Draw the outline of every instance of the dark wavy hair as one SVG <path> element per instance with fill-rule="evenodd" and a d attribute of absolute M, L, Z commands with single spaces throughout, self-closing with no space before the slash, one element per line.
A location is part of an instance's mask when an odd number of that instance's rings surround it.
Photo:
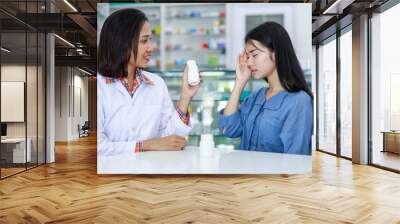
<path fill-rule="evenodd" d="M 119 10 L 111 14 L 105 21 L 101 30 L 98 51 L 98 72 L 103 76 L 116 78 L 128 76 L 127 67 L 132 51 L 135 58 L 137 58 L 138 44 L 140 35 L 140 31 L 142 28 L 144 23 L 148 20 L 145 14 L 140 10 L 129 8 L 131 9 L 125 9 Z"/>
<path fill-rule="evenodd" d="M 265 22 L 248 32 L 245 38 L 246 43 L 249 41 L 254 40 L 258 41 L 271 51 L 275 53 L 275 60 L 278 76 L 280 81 L 282 85 L 287 91 L 292 92 L 297 92 L 302 90 L 312 97 L 313 97 L 312 93 L 308 86 L 302 69 L 295 53 L 292 43 L 288 34 L 284 27 L 279 24 L 275 22 Z"/>

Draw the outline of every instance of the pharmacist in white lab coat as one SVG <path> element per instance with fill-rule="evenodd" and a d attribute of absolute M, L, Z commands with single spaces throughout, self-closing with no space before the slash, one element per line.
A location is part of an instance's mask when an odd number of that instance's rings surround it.
<path fill-rule="evenodd" d="M 143 71 L 149 61 L 153 49 L 151 39 L 151 31 L 149 23 L 144 13 L 136 9 L 124 9 L 112 13 L 106 20 L 101 31 L 99 43 L 97 84 L 98 92 L 98 156 L 119 155 L 129 156 L 146 151 L 163 150 L 182 150 L 186 143 L 185 137 L 191 131 L 191 126 L 188 109 L 191 100 L 201 86 L 189 86 L 187 79 L 187 69 L 185 68 L 182 84 L 182 91 L 179 100 L 175 106 L 170 98 L 166 84 L 158 75 Z"/>

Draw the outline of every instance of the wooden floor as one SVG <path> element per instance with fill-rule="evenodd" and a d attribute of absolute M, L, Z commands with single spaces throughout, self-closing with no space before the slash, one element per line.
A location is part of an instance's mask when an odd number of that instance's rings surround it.
<path fill-rule="evenodd" d="M 400 170 L 400 154 L 397 154 L 389 152 L 382 152 L 378 150 L 375 150 L 373 156 L 373 160 L 374 164 L 377 164 L 382 166 L 391 168 L 396 170 Z"/>
<path fill-rule="evenodd" d="M 277 175 L 193 176 L 174 176 L 96 175 L 96 141 L 93 136 L 82 140 L 65 144 L 56 144 L 56 163 L 39 167 L 0 181 L 0 223 L 185 223 L 386 223 L 400 223 L 400 175 L 369 166 L 352 165 L 350 161 L 336 158 L 319 152 L 313 154 L 313 173 L 306 175 Z"/>
<path fill-rule="evenodd" d="M 36 163 L 34 164 L 27 164 L 27 166 L 26 168 L 24 164 L 20 165 L 17 166 L 19 167 L 11 168 L 1 168 L 1 178 L 5 178 L 9 176 L 14 175 L 21 172 L 26 171 L 28 169 L 32 169 L 38 166 L 37 165 Z"/>
<path fill-rule="evenodd" d="M 25 166 L 24 168 L 1 168 L 1 176 L 2 178 L 5 177 L 21 172 L 26 170 Z"/>

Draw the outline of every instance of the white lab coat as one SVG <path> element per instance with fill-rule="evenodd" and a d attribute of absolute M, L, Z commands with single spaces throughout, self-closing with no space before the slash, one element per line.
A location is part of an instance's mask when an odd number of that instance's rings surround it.
<path fill-rule="evenodd" d="M 97 112 L 98 120 L 98 142 L 97 147 L 99 156 L 116 155 L 134 155 L 135 146 L 137 142 L 155 138 L 163 137 L 175 134 L 181 136 L 187 136 L 192 128 L 189 120 L 189 125 L 185 125 L 179 116 L 172 102 L 166 85 L 163 79 L 157 75 L 143 71 L 142 73 L 153 82 L 153 84 L 141 83 L 132 98 L 126 89 L 120 81 L 116 81 L 112 83 L 106 84 L 105 77 L 97 74 L 98 114 Z"/>

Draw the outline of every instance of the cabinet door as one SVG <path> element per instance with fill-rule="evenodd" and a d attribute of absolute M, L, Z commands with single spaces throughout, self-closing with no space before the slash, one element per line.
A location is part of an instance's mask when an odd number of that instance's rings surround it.
<path fill-rule="evenodd" d="M 400 153 L 400 134 L 398 133 L 386 133 L 385 136 L 386 148 L 385 150 L 389 152 L 398 153 Z"/>

